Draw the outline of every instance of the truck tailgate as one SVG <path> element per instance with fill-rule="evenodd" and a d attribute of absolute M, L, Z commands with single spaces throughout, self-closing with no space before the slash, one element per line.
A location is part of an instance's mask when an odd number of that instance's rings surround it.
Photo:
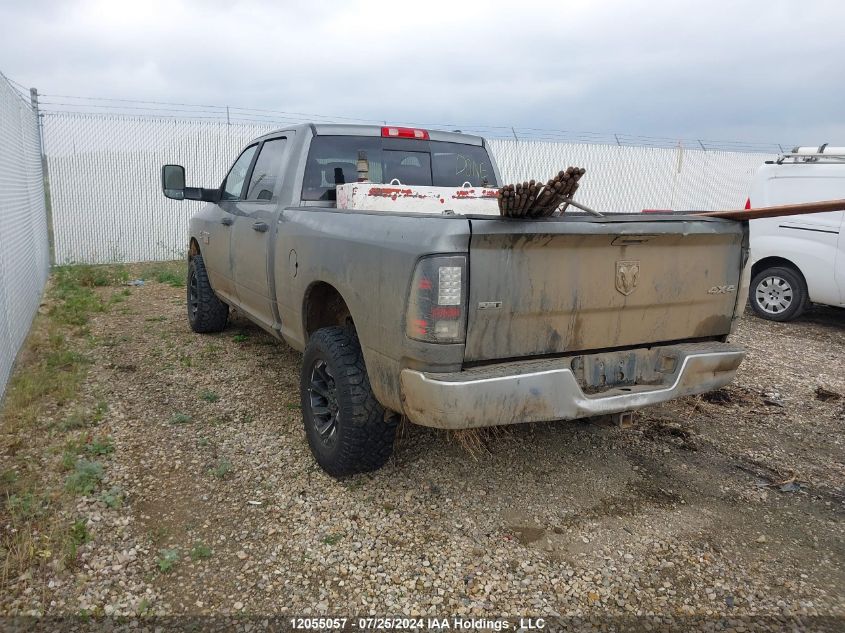
<path fill-rule="evenodd" d="M 744 223 L 679 216 L 670 217 L 618 216 L 592 219 L 578 217 L 528 221 L 472 218 L 469 263 L 470 286 L 465 361 L 482 361 L 651 344 L 724 335 L 730 331 L 743 262 Z"/>

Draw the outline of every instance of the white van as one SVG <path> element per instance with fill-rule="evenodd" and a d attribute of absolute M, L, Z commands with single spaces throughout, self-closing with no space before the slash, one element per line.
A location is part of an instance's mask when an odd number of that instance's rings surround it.
<path fill-rule="evenodd" d="M 810 303 L 845 306 L 845 211 L 832 212 L 754 220 L 750 222 L 750 241 L 752 266 L 749 299 L 756 314 L 769 320 L 786 321 L 797 318 Z M 751 208 L 845 198 L 845 147 L 824 146 L 811 148 L 799 147 L 773 161 L 767 161 L 756 173 L 746 208 Z"/>

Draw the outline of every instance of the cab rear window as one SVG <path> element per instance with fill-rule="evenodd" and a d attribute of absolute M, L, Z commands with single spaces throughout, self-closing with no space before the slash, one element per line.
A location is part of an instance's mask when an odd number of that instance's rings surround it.
<path fill-rule="evenodd" d="M 415 141 L 397 142 L 376 137 L 354 136 L 317 136 L 312 140 L 304 174 L 302 199 L 309 201 L 336 201 L 336 185 L 357 182 L 357 163 L 360 152 L 367 157 L 369 168 L 369 181 L 377 183 L 389 183 L 395 179 L 406 185 L 458 187 L 467 182 L 474 186 L 497 186 L 491 162 L 485 147 L 438 141 Z"/>

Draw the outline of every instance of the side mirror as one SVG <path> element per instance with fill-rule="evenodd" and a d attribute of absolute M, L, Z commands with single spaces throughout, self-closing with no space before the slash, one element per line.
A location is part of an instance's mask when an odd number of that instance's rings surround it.
<path fill-rule="evenodd" d="M 165 197 L 176 200 L 192 200 L 219 203 L 221 197 L 221 193 L 220 189 L 209 189 L 197 187 L 185 187 L 185 170 L 183 166 L 179 165 L 162 165 L 162 189 Z"/>
<path fill-rule="evenodd" d="M 181 200 L 185 199 L 185 170 L 183 166 L 179 165 L 162 165 L 162 189 L 165 197 L 176 200 Z"/>

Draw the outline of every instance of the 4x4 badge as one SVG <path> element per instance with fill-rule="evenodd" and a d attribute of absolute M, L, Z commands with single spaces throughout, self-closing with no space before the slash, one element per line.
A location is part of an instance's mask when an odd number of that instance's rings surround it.
<path fill-rule="evenodd" d="M 636 288 L 639 282 L 640 266 L 640 261 L 629 260 L 629 261 L 616 261 L 615 287 L 620 293 L 626 296 L 630 295 Z"/>

